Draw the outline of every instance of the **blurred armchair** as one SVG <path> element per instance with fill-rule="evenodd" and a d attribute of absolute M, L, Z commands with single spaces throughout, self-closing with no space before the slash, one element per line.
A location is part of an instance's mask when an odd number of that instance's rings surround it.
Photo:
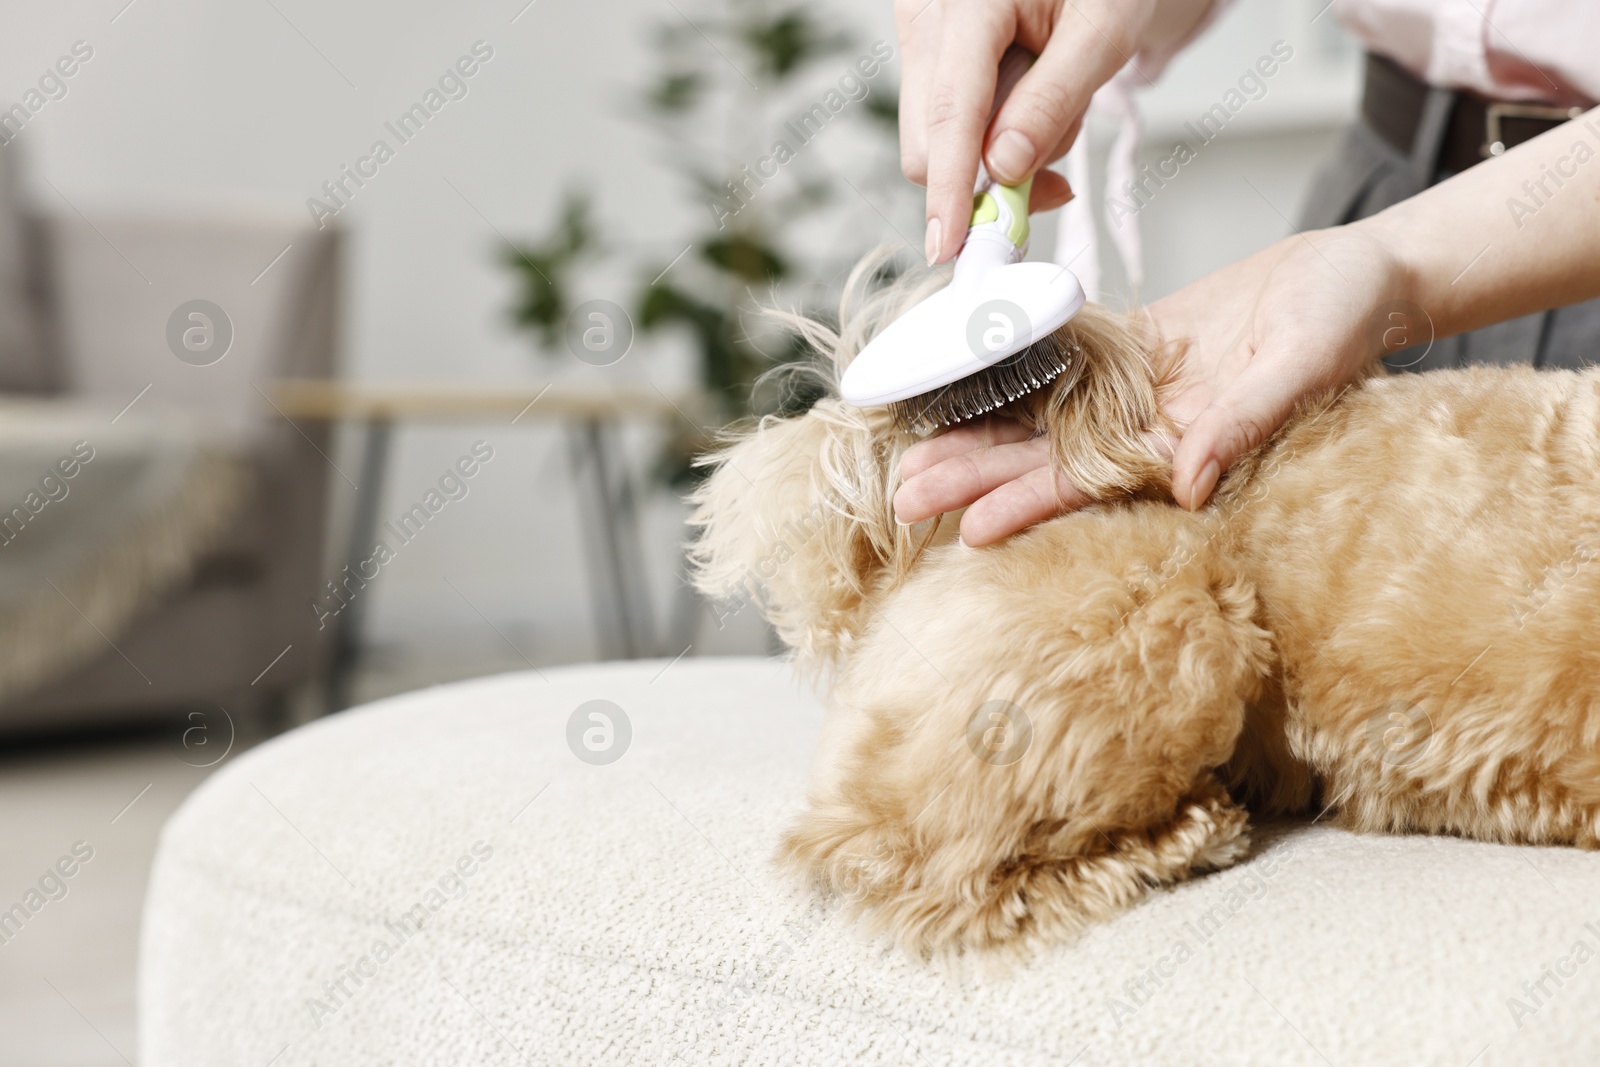
<path fill-rule="evenodd" d="M 90 658 L 30 692 L 13 694 L 0 705 L 0 732 L 53 730 L 88 722 L 162 718 L 198 705 L 221 705 L 234 720 L 278 712 L 292 689 L 324 675 L 335 638 L 331 619 L 322 630 L 309 606 L 323 578 L 326 511 L 333 468 L 326 425 L 295 425 L 274 412 L 267 397 L 272 379 L 327 377 L 333 369 L 338 336 L 340 236 L 336 227 L 318 230 L 299 212 L 187 212 L 170 216 L 82 213 L 62 198 L 46 213 L 21 216 L 27 291 L 36 320 L 25 339 L 37 359 L 10 357 L 0 388 L 92 402 L 113 413 L 126 406 L 146 419 L 167 410 L 198 419 L 223 440 L 246 472 L 242 502 L 223 535 L 196 560 L 187 579 L 153 597 Z M 198 298 L 219 306 L 231 327 L 232 342 L 219 360 L 203 365 L 180 359 L 169 344 L 169 320 L 179 306 Z"/>

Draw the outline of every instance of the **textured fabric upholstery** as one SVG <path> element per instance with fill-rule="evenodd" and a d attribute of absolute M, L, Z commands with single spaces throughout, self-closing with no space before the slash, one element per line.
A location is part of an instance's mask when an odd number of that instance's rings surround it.
<path fill-rule="evenodd" d="M 759 660 L 686 660 L 520 673 L 420 691 L 324 719 L 247 753 L 210 779 L 167 825 L 150 887 L 143 936 L 140 1006 L 144 1066 L 470 1063 L 476 1065 L 841 1064 L 1002 1065 L 1125 1064 L 1546 1064 L 1592 1062 L 1600 961 L 1600 857 L 1572 850 L 1503 847 L 1443 838 L 1359 837 L 1309 822 L 1258 827 L 1249 860 L 1153 897 L 1122 917 L 1011 969 L 963 963 L 934 968 L 847 929 L 837 908 L 775 878 L 768 863 L 777 833 L 798 806 L 824 711 L 779 665 Z M 632 737 L 612 711 L 610 732 L 579 707 L 599 699 L 624 710 Z M 1546 964 L 1558 971 L 1536 1003 L 1522 984 L 1540 982 Z"/>

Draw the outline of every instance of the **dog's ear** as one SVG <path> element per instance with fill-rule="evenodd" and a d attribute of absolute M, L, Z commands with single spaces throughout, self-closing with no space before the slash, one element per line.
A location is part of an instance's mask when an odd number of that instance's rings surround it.
<path fill-rule="evenodd" d="M 938 520 L 914 534 L 894 521 L 892 495 L 899 482 L 900 458 L 916 437 L 898 428 L 886 409 L 860 410 L 837 400 L 839 376 L 865 344 L 903 311 L 943 283 L 933 272 L 894 278 L 889 249 L 862 258 L 843 287 L 837 329 L 798 312 L 769 309 L 766 317 L 788 330 L 819 358 L 800 372 L 818 379 L 827 395 L 801 417 L 766 417 L 705 462 L 713 471 L 692 496 L 690 524 L 698 533 L 688 552 L 697 589 L 717 602 L 718 620 L 757 603 L 804 667 L 819 667 L 838 660 L 864 628 L 872 600 L 902 582 L 922 547 L 940 534 Z"/>
<path fill-rule="evenodd" d="M 689 550 L 696 588 L 716 602 L 717 624 L 754 603 L 762 609 L 784 643 L 808 666 L 821 666 L 839 657 L 864 627 L 871 600 L 905 578 L 915 551 L 911 531 L 893 522 L 891 488 L 906 441 L 888 422 L 886 413 L 857 411 L 834 399 L 823 399 L 805 415 L 789 418 L 768 417 L 707 461 L 713 472 L 692 495 L 689 524 L 699 531 Z"/>
<path fill-rule="evenodd" d="M 1160 406 L 1172 386 L 1177 353 L 1156 343 L 1153 331 L 1136 319 L 1090 303 L 1056 333 L 1056 343 L 1069 357 L 1067 370 L 1050 388 L 1023 395 L 1006 411 L 1051 439 L 1053 461 L 1070 481 L 1092 499 L 1106 499 L 1147 490 L 1170 490 L 1170 461 L 1159 445 L 1161 434 L 1177 435 Z"/>

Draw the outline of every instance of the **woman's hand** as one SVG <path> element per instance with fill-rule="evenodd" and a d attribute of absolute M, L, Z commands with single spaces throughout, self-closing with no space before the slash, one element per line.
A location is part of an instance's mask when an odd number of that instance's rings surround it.
<path fill-rule="evenodd" d="M 1162 338 L 1187 340 L 1179 388 L 1164 408 L 1182 432 L 1174 457 L 1173 494 L 1178 503 L 1193 510 L 1205 503 L 1223 471 L 1278 430 L 1299 403 L 1355 382 L 1376 360 L 1397 346 L 1389 338 L 1388 309 L 1413 290 L 1402 259 L 1385 241 L 1356 225 L 1289 237 L 1247 259 L 1216 272 L 1152 305 L 1149 312 Z"/>
<path fill-rule="evenodd" d="M 1051 470 L 1048 440 L 1013 420 L 999 416 L 961 425 L 915 446 L 904 455 L 901 466 L 903 483 L 893 498 L 897 520 L 908 524 L 963 507 L 969 508 L 961 521 L 961 540 L 972 546 L 988 544 L 1036 522 L 1089 503 L 1087 498 L 1068 480 Z"/>
<path fill-rule="evenodd" d="M 1299 402 L 1355 380 L 1383 350 L 1386 306 L 1409 293 L 1411 284 L 1402 262 L 1386 241 L 1357 225 L 1292 237 L 1212 274 L 1151 306 L 1149 313 L 1162 339 L 1186 341 L 1178 388 L 1164 408 L 1183 433 L 1174 453 L 1173 495 L 1184 507 L 1199 508 L 1230 463 L 1277 431 Z M 1050 469 L 1048 443 L 1012 421 L 996 418 L 947 432 L 908 450 L 901 467 L 904 482 L 894 498 L 897 517 L 905 523 L 964 507 L 961 536 L 968 545 L 986 545 L 1026 526 L 1087 503 L 1085 495 Z"/>
<path fill-rule="evenodd" d="M 1396 346 L 1397 313 L 1432 340 L 1600 295 L 1600 171 L 1574 164 L 1573 138 L 1600 123 L 1599 107 L 1384 211 L 1348 226 L 1293 236 L 1184 288 L 1148 309 L 1161 339 L 1186 341 L 1179 387 L 1164 408 L 1183 432 L 1174 457 L 1173 493 L 1179 503 L 1192 509 L 1202 505 L 1229 464 L 1279 429 L 1298 402 L 1355 380 L 1373 360 Z M 895 497 L 897 518 L 910 523 L 965 506 L 961 533 L 967 544 L 982 545 L 1083 502 L 1083 494 L 1052 475 L 1044 442 L 1031 440 L 1015 425 L 992 419 L 920 444 L 907 452 L 901 468 L 905 481 Z M 1506 190 L 1517 190 L 1577 166 L 1555 197 L 1525 215 L 1504 210 Z"/>
<path fill-rule="evenodd" d="M 1143 48 L 1171 44 L 1190 33 L 1214 0 L 1029 0 L 895 0 L 895 18 L 903 65 L 900 104 L 902 170 L 909 179 L 928 186 L 926 252 L 930 264 L 942 262 L 957 253 L 965 236 L 980 153 L 992 177 L 1015 185 L 1065 154 L 1074 141 L 1092 94 Z M 999 59 L 1013 41 L 1039 56 L 990 123 Z M 1065 180 L 1052 172 L 1037 173 L 1030 208 L 1037 213 L 1064 204 L 1072 195 Z"/>

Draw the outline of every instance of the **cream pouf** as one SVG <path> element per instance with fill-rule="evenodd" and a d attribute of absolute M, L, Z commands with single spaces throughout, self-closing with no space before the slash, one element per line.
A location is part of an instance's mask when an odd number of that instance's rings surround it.
<path fill-rule="evenodd" d="M 764 660 L 681 660 L 513 674 L 415 692 L 318 721 L 248 753 L 212 777 L 166 826 L 148 897 L 139 980 L 143 1067 L 340 1065 L 979 1064 L 1593 1064 L 1600 1044 L 1600 856 L 1570 850 L 1499 847 L 1448 839 L 1359 837 L 1313 824 L 1257 827 L 1249 861 L 1165 892 L 1117 920 L 1008 972 L 962 964 L 935 969 L 852 932 L 834 907 L 774 876 L 768 860 L 782 824 L 798 808 L 823 709 L 781 666 Z"/>

